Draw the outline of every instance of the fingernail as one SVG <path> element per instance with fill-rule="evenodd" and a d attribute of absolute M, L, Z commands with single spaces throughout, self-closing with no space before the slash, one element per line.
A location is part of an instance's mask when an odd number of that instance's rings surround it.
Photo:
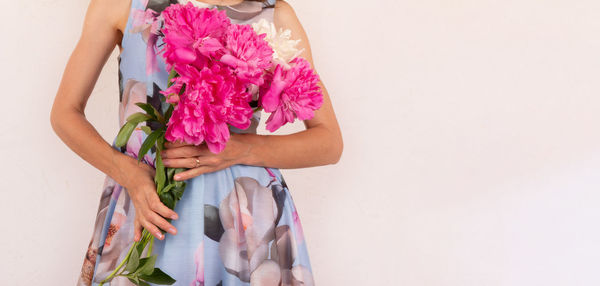
<path fill-rule="evenodd" d="M 177 231 L 173 228 L 169 228 L 169 232 L 172 234 L 175 234 L 176 232 Z"/>
<path fill-rule="evenodd" d="M 176 215 L 172 215 L 171 217 L 172 219 L 176 219 L 179 217 Z"/>
<path fill-rule="evenodd" d="M 182 178 L 181 177 L 180 175 L 176 175 L 175 174 L 174 179 L 178 180 Z"/>

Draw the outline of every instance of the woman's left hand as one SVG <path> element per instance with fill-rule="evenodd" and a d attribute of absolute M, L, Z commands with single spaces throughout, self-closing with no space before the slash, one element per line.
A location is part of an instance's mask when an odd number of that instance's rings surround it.
<path fill-rule="evenodd" d="M 167 141 L 164 143 L 165 148 L 161 153 L 164 166 L 172 168 L 187 168 L 189 169 L 178 174 L 173 178 L 177 181 L 181 181 L 189 179 L 202 174 L 217 171 L 242 162 L 242 158 L 248 153 L 250 145 L 237 139 L 244 134 L 232 133 L 223 151 L 217 154 L 212 153 L 204 142 L 198 146 L 184 143 L 175 143 Z"/>

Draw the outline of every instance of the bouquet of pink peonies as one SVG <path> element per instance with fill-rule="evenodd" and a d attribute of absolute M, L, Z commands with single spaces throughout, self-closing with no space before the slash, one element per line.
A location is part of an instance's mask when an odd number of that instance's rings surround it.
<path fill-rule="evenodd" d="M 252 114 L 261 109 L 270 114 L 266 122 L 267 129 L 272 132 L 288 122 L 310 119 L 322 104 L 323 98 L 322 91 L 318 85 L 319 79 L 307 60 L 298 56 L 302 50 L 294 48 L 300 40 L 290 40 L 290 30 L 276 32 L 273 23 L 263 19 L 251 25 L 234 24 L 230 21 L 225 12 L 211 8 L 199 8 L 188 2 L 187 5 L 173 4 L 165 8 L 159 16 L 158 35 L 162 36 L 164 44 L 159 51 L 169 72 L 167 89 L 160 92 L 162 101 L 170 103 L 165 113 L 146 103 L 135 103 L 145 111 L 130 115 L 117 136 L 116 143 L 118 147 L 126 145 L 134 129 L 142 122 L 153 122 L 141 127 L 147 135 L 138 153 L 138 162 L 154 147 L 156 172 L 155 177 L 156 189 L 160 199 L 168 207 L 173 209 L 185 190 L 185 182 L 174 180 L 172 176 L 187 169 L 165 167 L 160 156 L 166 140 L 173 142 L 178 141 L 196 145 L 205 143 L 211 152 L 218 153 L 224 149 L 230 136 L 229 125 L 243 130 L 250 126 Z M 100 285 L 109 281 L 116 276 L 124 276 L 137 285 L 159 284 L 172 285 L 175 280 L 155 266 L 156 254 L 151 256 L 153 237 L 145 228 L 141 239 L 133 244 L 124 259 Z M 258 99 L 253 99 L 253 92 L 258 92 Z M 252 100 L 257 102 L 256 108 L 251 106 Z"/>

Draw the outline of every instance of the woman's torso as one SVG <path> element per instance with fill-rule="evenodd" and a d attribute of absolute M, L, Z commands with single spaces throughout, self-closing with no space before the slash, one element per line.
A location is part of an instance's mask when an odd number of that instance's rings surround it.
<path fill-rule="evenodd" d="M 156 24 L 156 16 L 169 5 L 178 2 L 174 0 L 131 0 L 127 20 L 122 28 L 123 34 L 120 45 L 120 53 L 118 57 L 119 105 L 119 127 L 125 123 L 125 119 L 131 114 L 144 111 L 134 104 L 138 102 L 148 103 L 161 110 L 166 111 L 168 103 L 161 101 L 160 91 L 167 88 L 168 71 L 166 71 L 164 59 L 156 52 L 162 44 L 162 38 L 151 32 L 153 23 Z M 263 18 L 271 22 L 273 18 L 275 0 L 268 0 L 264 2 L 244 1 L 239 4 L 228 6 L 220 6 L 196 1 L 192 3 L 199 7 L 215 8 L 221 10 L 225 10 L 232 23 L 239 24 L 251 24 Z M 244 130 L 230 127 L 231 132 L 242 133 L 255 133 L 260 119 L 260 111 L 256 111 L 253 115 L 250 127 Z M 181 0 L 182 4 L 188 2 Z M 253 99 L 257 98 L 256 92 Z"/>

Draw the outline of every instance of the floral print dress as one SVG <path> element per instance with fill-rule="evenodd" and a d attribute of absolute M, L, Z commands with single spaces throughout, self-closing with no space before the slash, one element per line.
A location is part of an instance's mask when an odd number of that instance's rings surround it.
<path fill-rule="evenodd" d="M 174 285 L 206 286 L 251 285 L 314 285 L 313 276 L 301 223 L 289 190 L 279 169 L 239 164 L 214 172 L 206 173 L 187 180 L 186 190 L 175 208 L 180 218 L 171 222 L 179 230 L 176 235 L 165 234 L 165 240 L 154 240 L 152 252 L 158 254 L 156 266 L 177 280 Z M 149 103 L 164 112 L 168 106 L 160 100 L 158 92 L 166 88 L 168 75 L 163 59 L 155 53 L 162 39 L 151 32 L 161 11 L 177 0 L 131 0 L 130 12 L 122 43 L 123 50 L 119 56 L 119 123 L 121 127 L 129 115 L 142 110 L 134 103 L 139 102 Z M 110 177 L 106 176 L 103 186 L 92 236 L 83 263 L 77 285 L 98 285 L 125 257 L 133 242 L 133 225 L 135 209 L 127 191 Z M 216 9 L 226 9 L 228 17 L 236 24 L 250 24 L 261 19 L 273 21 L 274 1 L 264 3 L 245 1 L 242 5 L 259 3 L 262 7 L 258 12 L 245 12 L 225 6 L 212 5 L 200 2 L 193 4 Z M 147 135 L 138 126 L 125 147 L 116 147 L 113 139 L 112 147 L 134 158 Z M 260 110 L 253 115 L 251 126 L 244 131 L 231 127 L 232 132 L 255 132 L 260 118 Z M 105 285 L 134 285 L 124 277 L 118 276 Z M 144 162 L 153 166 L 155 152 L 154 148 L 143 158 Z"/>

